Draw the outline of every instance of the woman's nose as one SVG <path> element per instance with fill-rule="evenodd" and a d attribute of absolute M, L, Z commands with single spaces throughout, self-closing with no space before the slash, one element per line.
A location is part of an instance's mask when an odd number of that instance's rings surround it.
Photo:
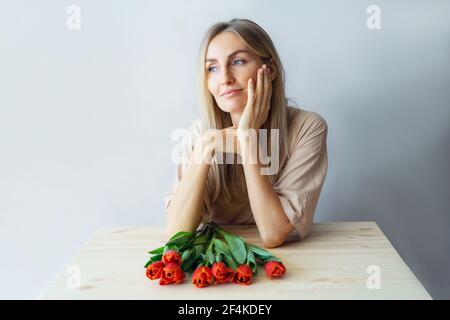
<path fill-rule="evenodd" d="M 234 80 L 234 78 L 231 72 L 226 68 L 225 67 L 223 73 L 222 71 L 221 80 L 221 84 L 225 84 L 232 83 Z"/>

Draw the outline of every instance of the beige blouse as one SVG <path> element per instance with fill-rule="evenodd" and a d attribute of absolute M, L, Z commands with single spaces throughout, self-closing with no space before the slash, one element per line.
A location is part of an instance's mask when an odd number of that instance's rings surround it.
<path fill-rule="evenodd" d="M 289 158 L 281 156 L 278 172 L 273 180 L 273 189 L 278 195 L 282 206 L 287 217 L 295 228 L 294 234 L 298 237 L 303 238 L 309 233 L 315 211 L 326 175 L 328 163 L 327 150 L 327 123 L 319 114 L 288 106 L 288 142 Z M 205 190 L 204 201 L 205 210 L 202 214 L 203 221 L 210 219 L 219 224 L 256 224 L 253 215 L 248 199 L 242 204 L 227 206 L 219 198 L 211 203 L 209 196 Z M 186 169 L 195 139 L 201 135 L 201 122 L 198 120 L 193 122 L 185 138 L 176 169 L 175 177 L 164 199 L 166 212 L 173 193 L 176 189 Z"/>

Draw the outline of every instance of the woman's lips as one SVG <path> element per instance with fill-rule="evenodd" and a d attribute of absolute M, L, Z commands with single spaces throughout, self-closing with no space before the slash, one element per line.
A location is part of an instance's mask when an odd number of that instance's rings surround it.
<path fill-rule="evenodd" d="M 230 92 L 223 95 L 222 96 L 226 98 L 231 97 L 237 95 L 241 93 L 242 89 L 237 89 L 239 90 L 234 90 Z"/>

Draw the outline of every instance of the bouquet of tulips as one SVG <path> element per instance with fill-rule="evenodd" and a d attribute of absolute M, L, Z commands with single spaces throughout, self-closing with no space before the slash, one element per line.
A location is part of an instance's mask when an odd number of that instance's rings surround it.
<path fill-rule="evenodd" d="M 282 261 L 263 248 L 247 243 L 240 237 L 227 232 L 214 222 L 208 222 L 200 229 L 193 232 L 179 232 L 172 236 L 164 246 L 150 251 L 151 257 L 145 265 L 147 277 L 152 280 L 159 279 L 159 285 L 177 284 L 184 282 L 186 273 L 192 273 L 192 283 L 197 287 L 201 288 L 214 284 L 233 283 L 247 285 L 251 284 L 253 275 L 257 275 L 257 265 L 263 265 L 266 275 L 270 278 L 280 278 L 286 273 L 286 269 Z"/>

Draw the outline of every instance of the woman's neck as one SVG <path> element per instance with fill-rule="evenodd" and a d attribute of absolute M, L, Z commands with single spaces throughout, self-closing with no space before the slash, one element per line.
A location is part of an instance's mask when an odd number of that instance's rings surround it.
<path fill-rule="evenodd" d="M 236 112 L 238 113 L 230 113 L 231 118 L 233 126 L 237 128 L 238 126 L 241 115 L 241 112 Z"/>

